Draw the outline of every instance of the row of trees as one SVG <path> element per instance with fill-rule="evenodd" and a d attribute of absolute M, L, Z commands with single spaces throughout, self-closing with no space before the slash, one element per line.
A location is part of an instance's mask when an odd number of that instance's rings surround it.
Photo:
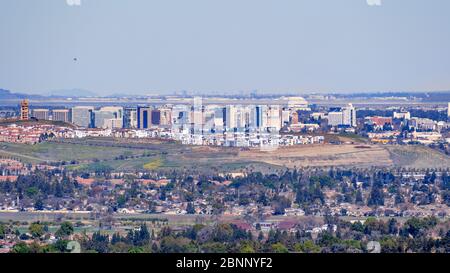
<path fill-rule="evenodd" d="M 367 242 L 374 240 L 380 242 L 382 252 L 450 252 L 450 232 L 448 223 L 441 223 L 435 218 L 412 218 L 403 223 L 393 219 L 385 221 L 369 217 L 364 223 L 343 221 L 329 215 L 324 219 L 329 228 L 315 235 L 298 228 L 296 232 L 290 232 L 273 229 L 267 233 L 246 231 L 233 224 L 221 223 L 210 225 L 197 224 L 180 231 L 175 231 L 166 226 L 157 232 L 148 229 L 144 223 L 137 230 L 131 230 L 124 236 L 116 232 L 111 236 L 99 231 L 89 236 L 84 233 L 78 237 L 83 252 L 91 252 L 102 253 L 117 252 L 138 253 L 142 252 L 165 253 L 229 253 L 251 253 L 256 252 L 260 253 L 273 252 L 277 253 L 300 252 L 310 253 L 325 252 L 367 252 Z M 37 242 L 29 245 L 22 243 L 17 244 L 11 252 L 67 252 L 67 237 L 73 234 L 73 227 L 68 223 L 63 223 L 56 233 L 59 239 L 56 243 L 48 245 Z M 33 223 L 30 227 L 30 233 L 38 240 L 44 236 L 46 232 L 41 223 Z"/>

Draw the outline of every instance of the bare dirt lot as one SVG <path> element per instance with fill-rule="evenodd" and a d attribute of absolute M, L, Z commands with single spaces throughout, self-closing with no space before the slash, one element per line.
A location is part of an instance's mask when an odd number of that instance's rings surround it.
<path fill-rule="evenodd" d="M 288 167 L 317 167 L 340 166 L 351 166 L 364 167 L 379 166 L 384 167 L 393 165 L 393 161 L 390 156 L 390 154 L 384 147 L 378 146 L 366 146 L 362 148 L 356 145 L 307 145 L 301 146 L 284 147 L 271 151 L 262 151 L 258 150 L 244 151 L 240 152 L 238 158 L 264 162 L 270 164 Z"/>

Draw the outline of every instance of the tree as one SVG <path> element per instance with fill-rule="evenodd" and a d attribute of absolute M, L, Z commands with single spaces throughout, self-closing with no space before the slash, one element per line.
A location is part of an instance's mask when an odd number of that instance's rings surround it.
<path fill-rule="evenodd" d="M 289 251 L 286 247 L 286 246 L 279 242 L 271 245 L 271 249 L 272 253 L 288 253 Z"/>
<path fill-rule="evenodd" d="M 58 240 L 58 242 L 57 240 L 53 246 L 54 249 L 62 253 L 67 252 L 68 252 L 67 247 L 67 246 L 69 242 L 70 241 L 64 240 Z"/>
<path fill-rule="evenodd" d="M 356 192 L 355 203 L 358 204 L 364 204 L 364 201 L 363 196 L 361 190 L 359 190 Z"/>
<path fill-rule="evenodd" d="M 36 223 L 32 223 L 29 227 L 29 231 L 31 235 L 35 238 L 39 238 L 45 234 L 44 227 L 43 225 L 38 222 L 34 222 Z"/>
<path fill-rule="evenodd" d="M 38 199 L 35 203 L 34 208 L 36 209 L 34 210 L 40 211 L 44 210 L 44 205 L 42 200 L 40 199 Z"/>
<path fill-rule="evenodd" d="M 6 227 L 2 224 L 0 224 L 0 239 L 3 239 L 6 233 Z"/>
<path fill-rule="evenodd" d="M 188 215 L 189 214 L 195 214 L 195 210 L 194 206 L 192 202 L 189 202 L 186 209 Z"/>
<path fill-rule="evenodd" d="M 296 251 L 299 251 L 305 253 L 319 253 L 321 249 L 320 247 L 315 244 L 312 240 L 306 240 L 305 242 L 301 243 L 297 243 L 294 248 L 295 248 Z"/>
<path fill-rule="evenodd" d="M 94 250 L 99 253 L 108 253 L 109 237 L 108 235 L 102 235 L 99 230 L 98 232 L 93 233 L 91 240 L 90 239 L 87 243 L 87 247 L 85 247 L 89 250 Z"/>
<path fill-rule="evenodd" d="M 73 234 L 74 230 L 72 223 L 68 222 L 63 222 L 60 227 L 55 234 L 56 236 L 60 238 L 67 237 Z"/>
<path fill-rule="evenodd" d="M 253 247 L 249 244 L 245 244 L 241 247 L 240 252 L 241 253 L 255 253 L 255 251 Z"/>
<path fill-rule="evenodd" d="M 396 235 L 398 233 L 397 220 L 395 218 L 391 218 L 388 223 L 388 229 L 390 234 L 392 234 Z"/>
<path fill-rule="evenodd" d="M 13 253 L 30 253 L 30 249 L 26 243 L 24 242 L 20 242 L 15 245 L 14 246 L 11 251 Z"/>
<path fill-rule="evenodd" d="M 368 205 L 371 206 L 383 206 L 384 204 L 384 195 L 382 185 L 381 185 L 378 183 L 374 183 L 370 196 L 368 201 Z"/>

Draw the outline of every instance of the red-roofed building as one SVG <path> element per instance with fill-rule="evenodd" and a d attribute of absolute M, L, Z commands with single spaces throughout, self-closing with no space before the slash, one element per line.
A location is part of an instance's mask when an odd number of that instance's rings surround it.
<path fill-rule="evenodd" d="M 90 185 L 95 182 L 95 179 L 93 178 L 88 178 L 86 179 L 81 177 L 77 177 L 76 180 L 79 184 L 86 185 Z"/>
<path fill-rule="evenodd" d="M 7 182 L 5 181 L 16 182 L 18 177 L 19 176 L 14 176 L 10 175 L 11 176 L 0 176 L 0 182 Z"/>

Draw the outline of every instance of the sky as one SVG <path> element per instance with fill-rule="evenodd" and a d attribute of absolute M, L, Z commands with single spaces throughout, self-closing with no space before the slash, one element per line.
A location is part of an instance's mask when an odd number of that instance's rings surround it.
<path fill-rule="evenodd" d="M 159 94 L 183 91 L 222 94 L 255 90 L 274 93 L 417 91 L 450 90 L 450 1 L 446 0 L 0 0 L 0 88 L 18 92 L 43 93 L 55 90 L 79 88 L 93 91 L 102 95 L 118 93 L 127 94 Z"/>

